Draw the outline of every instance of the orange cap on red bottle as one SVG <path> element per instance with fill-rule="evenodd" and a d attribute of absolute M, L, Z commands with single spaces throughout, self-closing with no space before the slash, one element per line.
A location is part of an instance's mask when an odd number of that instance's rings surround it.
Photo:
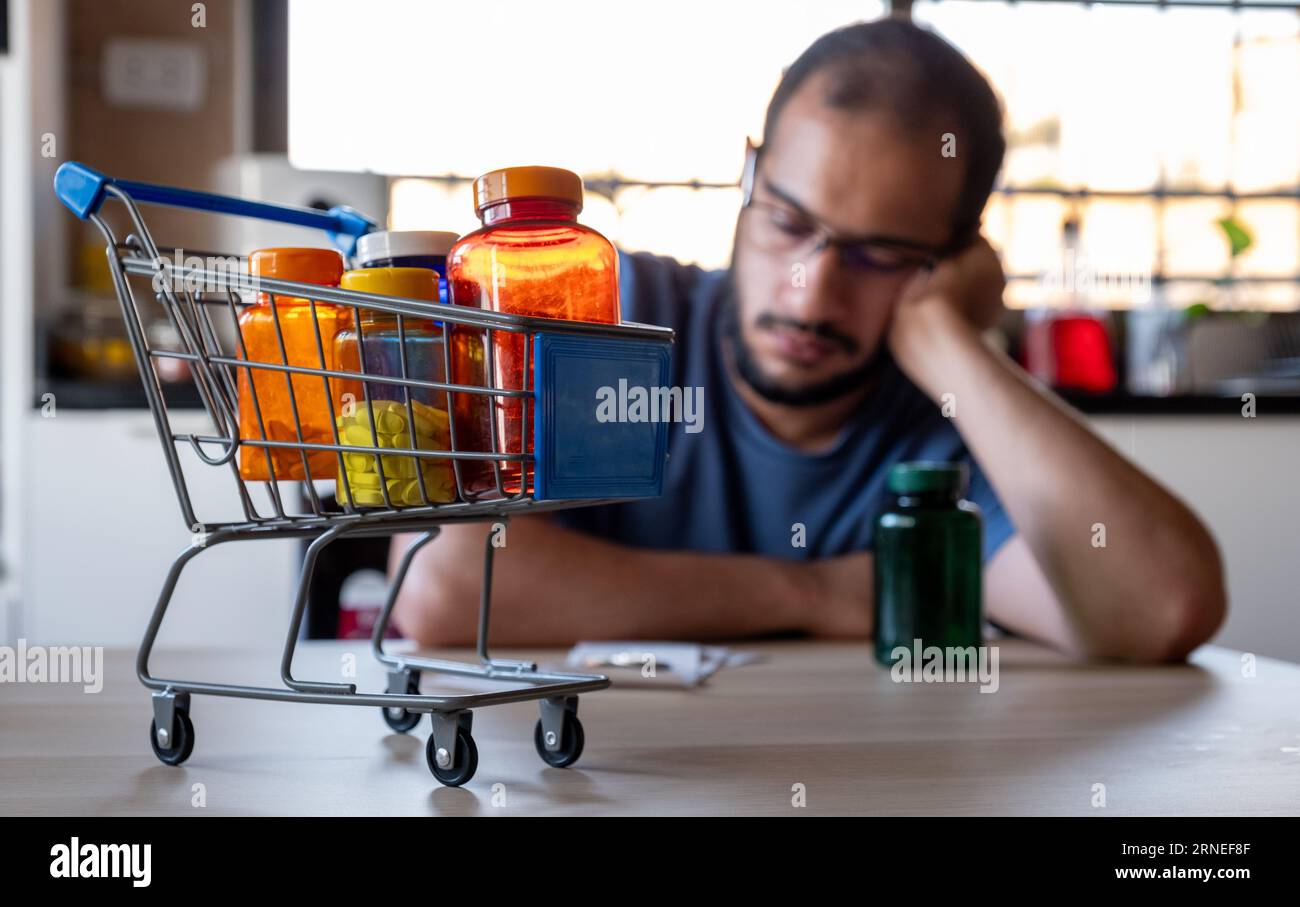
<path fill-rule="evenodd" d="M 473 187 L 475 212 L 480 213 L 487 206 L 510 199 L 530 198 L 546 198 L 569 202 L 581 210 L 583 201 L 583 187 L 581 178 L 571 171 L 560 168 L 540 166 L 523 166 L 490 171 L 477 178 Z"/>

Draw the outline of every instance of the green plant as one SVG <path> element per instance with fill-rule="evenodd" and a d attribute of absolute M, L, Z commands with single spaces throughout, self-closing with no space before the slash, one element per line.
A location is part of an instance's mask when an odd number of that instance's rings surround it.
<path fill-rule="evenodd" d="M 1253 236 L 1245 225 L 1232 216 L 1217 219 L 1216 224 L 1220 227 L 1229 243 L 1230 256 L 1234 260 L 1251 247 L 1253 243 Z"/>

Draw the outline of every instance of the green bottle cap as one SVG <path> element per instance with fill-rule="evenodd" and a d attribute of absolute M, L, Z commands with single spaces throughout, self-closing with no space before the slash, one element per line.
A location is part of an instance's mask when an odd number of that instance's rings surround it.
<path fill-rule="evenodd" d="M 895 464 L 891 469 L 888 476 L 888 487 L 891 492 L 898 494 L 913 494 L 947 492 L 961 495 L 966 489 L 968 478 L 968 467 L 963 463 L 914 461 Z"/>

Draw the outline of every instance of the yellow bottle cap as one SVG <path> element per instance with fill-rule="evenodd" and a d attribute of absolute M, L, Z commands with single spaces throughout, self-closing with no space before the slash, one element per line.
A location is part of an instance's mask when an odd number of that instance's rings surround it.
<path fill-rule="evenodd" d="M 572 203 L 581 211 L 583 199 L 583 188 L 581 178 L 573 172 L 559 168 L 540 166 L 523 166 L 490 171 L 477 178 L 473 187 L 475 211 L 479 213 L 489 205 L 506 200 L 530 197 L 555 199 Z"/>
<path fill-rule="evenodd" d="M 437 301 L 439 297 L 438 274 L 431 269 L 406 267 L 379 267 L 349 270 L 342 275 L 339 287 L 344 290 L 357 291 L 381 295 Z"/>

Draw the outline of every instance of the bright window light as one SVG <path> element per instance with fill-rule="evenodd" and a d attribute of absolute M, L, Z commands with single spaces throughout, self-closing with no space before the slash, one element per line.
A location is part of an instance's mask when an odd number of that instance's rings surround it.
<path fill-rule="evenodd" d="M 596 0 L 485 0 L 472 4 L 410 0 L 290 0 L 289 158 L 303 169 L 372 171 L 393 176 L 390 227 L 468 231 L 478 226 L 464 179 L 504 165 L 549 164 L 575 170 L 589 182 L 583 220 L 626 249 L 645 249 L 714 268 L 727 265 L 740 198 L 736 188 L 746 136 L 760 137 L 763 113 L 783 68 L 820 35 L 843 24 L 879 17 L 885 4 L 850 0 L 797 4 L 781 0 L 665 0 L 647 7 Z M 1300 183 L 1300 112 L 1294 97 L 1300 78 L 1300 21 L 1291 10 L 1164 9 L 1101 5 L 917 0 L 913 17 L 951 41 L 988 75 L 1006 103 L 1009 149 L 1001 183 L 1038 193 L 995 196 L 985 213 L 984 227 L 1011 273 L 1010 304 L 1035 305 L 1034 279 L 1060 262 L 1062 222 L 1077 219 L 1094 268 L 1129 274 L 1161 271 L 1211 281 L 1195 293 L 1214 298 L 1214 279 L 1230 272 L 1273 282 L 1243 286 L 1237 297 L 1268 307 L 1297 307 L 1300 205 L 1284 196 Z M 1171 189 L 1284 193 L 1272 200 L 1157 199 L 1147 193 L 1160 184 Z M 1230 263 L 1220 218 L 1232 218 L 1254 234 L 1255 245 Z M 721 188 L 630 186 L 604 196 L 593 185 L 605 178 L 652 183 L 697 181 Z M 1075 189 L 1128 191 L 1130 197 L 1070 200 L 1058 193 Z"/>
<path fill-rule="evenodd" d="M 775 0 L 662 0 L 650 5 L 577 0 L 549 3 L 521 0 L 457 3 L 418 0 L 313 0 L 290 5 L 289 140 L 293 165 L 311 169 L 365 170 L 394 175 L 475 175 L 498 167 L 522 164 L 559 165 L 586 175 L 611 172 L 642 180 L 735 181 L 742 162 L 745 135 L 759 136 L 764 108 L 784 68 L 815 38 L 834 27 L 880 15 L 883 4 L 850 0 L 797 4 Z"/>

